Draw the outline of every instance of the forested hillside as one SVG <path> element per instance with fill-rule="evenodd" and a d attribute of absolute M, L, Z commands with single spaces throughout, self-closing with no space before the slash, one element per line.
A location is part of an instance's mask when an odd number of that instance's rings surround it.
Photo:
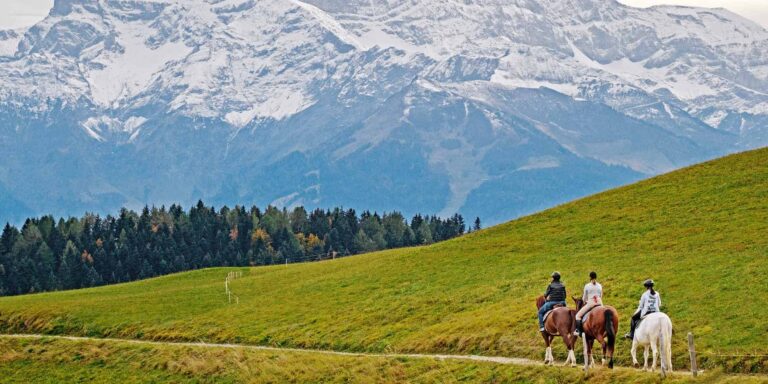
<path fill-rule="evenodd" d="M 269 206 L 264 212 L 257 207 L 247 210 L 243 207 L 214 209 L 200 202 L 186 213 L 181 206 L 173 205 L 168 209 L 145 207 L 140 214 L 124 208 L 117 217 L 110 216 L 86 215 L 81 218 L 55 219 L 51 216 L 28 219 L 20 230 L 7 224 L 0 238 L 0 296 L 87 287 L 130 281 L 176 272 L 216 266 L 255 266 L 321 260 L 384 249 L 427 244 L 452 238 L 465 233 L 464 218 L 459 214 L 447 219 L 417 215 L 408 222 L 399 212 L 379 214 L 366 211 L 359 215 L 352 209 L 315 210 L 309 213 L 301 206 L 290 211 Z M 479 229 L 479 219 L 473 225 Z"/>

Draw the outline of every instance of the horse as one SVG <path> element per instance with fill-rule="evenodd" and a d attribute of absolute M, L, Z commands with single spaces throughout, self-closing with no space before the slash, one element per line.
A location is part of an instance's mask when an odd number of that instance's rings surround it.
<path fill-rule="evenodd" d="M 575 317 L 576 311 L 565 307 L 556 307 L 549 315 L 545 321 L 545 331 L 541 332 L 546 344 L 545 359 L 544 364 L 554 364 L 554 359 L 551 346 L 552 342 L 557 335 L 561 336 L 568 350 L 568 357 L 563 365 L 571 364 L 571 366 L 576 366 L 576 359 L 574 351 L 575 342 L 577 338 L 573 334 L 575 327 Z M 541 296 L 536 299 L 537 310 L 545 303 L 545 298 Z"/>
<path fill-rule="evenodd" d="M 652 350 L 653 360 L 651 371 L 654 371 L 656 367 L 657 352 L 661 354 L 660 359 L 662 376 L 673 370 L 671 355 L 672 322 L 666 314 L 659 312 L 655 312 L 647 315 L 641 322 L 636 329 L 631 349 L 631 354 L 634 366 L 639 366 L 636 354 L 636 348 L 640 346 L 644 347 L 644 371 L 648 369 L 648 354 L 649 346 Z"/>
<path fill-rule="evenodd" d="M 594 366 L 594 358 L 592 354 L 592 350 L 595 339 L 601 344 L 603 353 L 602 364 L 605 365 L 607 355 L 609 359 L 608 367 L 612 369 L 614 365 L 614 353 L 616 338 L 619 322 L 619 318 L 617 310 L 611 306 L 600 305 L 589 311 L 589 315 L 582 324 L 583 334 L 586 339 L 587 350 L 585 352 L 585 358 L 591 366 Z M 579 311 L 585 304 L 582 298 L 572 297 Z"/>

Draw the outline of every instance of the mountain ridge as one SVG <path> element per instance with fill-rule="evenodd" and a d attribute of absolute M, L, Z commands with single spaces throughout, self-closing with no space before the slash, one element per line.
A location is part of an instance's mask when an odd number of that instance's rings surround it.
<path fill-rule="evenodd" d="M 49 16 L 20 36 L 1 38 L 19 45 L 11 55 L 8 42 L 0 52 L 0 148 L 11 155 L 0 164 L 0 179 L 12 196 L 37 213 L 69 214 L 175 202 L 190 203 L 200 198 L 220 204 L 246 203 L 319 206 L 344 205 L 383 210 L 458 212 L 498 222 L 583 195 L 735 151 L 768 145 L 768 30 L 725 10 L 674 7 L 632 8 L 617 3 L 588 0 L 547 2 L 482 0 L 470 2 L 390 1 L 359 2 L 278 0 L 261 1 L 57 0 Z M 566 173 L 581 182 L 561 183 Z M 62 162 L 76 165 L 77 169 L 64 169 Z M 492 201 L 481 201 L 479 196 L 496 196 Z M 11 211 L 1 221 L 21 215 Z"/>

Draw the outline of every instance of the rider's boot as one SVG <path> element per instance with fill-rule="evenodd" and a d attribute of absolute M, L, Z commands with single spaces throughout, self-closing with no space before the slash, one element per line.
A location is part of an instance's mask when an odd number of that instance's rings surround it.
<path fill-rule="evenodd" d="M 576 330 L 574 331 L 574 335 L 577 336 L 581 336 L 581 335 L 583 332 L 583 324 L 581 320 L 576 320 Z"/>
<path fill-rule="evenodd" d="M 632 318 L 630 325 L 630 330 L 624 337 L 627 339 L 632 340 L 634 339 L 634 335 L 636 323 L 637 322 L 633 319 Z"/>

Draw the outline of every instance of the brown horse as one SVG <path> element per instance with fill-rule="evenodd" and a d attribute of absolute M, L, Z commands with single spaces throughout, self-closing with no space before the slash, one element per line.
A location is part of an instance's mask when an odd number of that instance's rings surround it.
<path fill-rule="evenodd" d="M 614 363 L 613 359 L 617 330 L 618 332 L 619 318 L 618 313 L 614 307 L 600 305 L 589 311 L 589 315 L 583 323 L 583 334 L 586 340 L 587 350 L 585 353 L 585 359 L 590 362 L 590 365 L 594 365 L 594 358 L 592 355 L 593 344 L 596 339 L 601 344 L 603 352 L 602 364 L 604 365 L 606 361 L 606 354 L 609 359 L 609 368 L 613 368 Z M 572 297 L 577 307 L 579 311 L 584 305 L 582 298 Z"/>
<path fill-rule="evenodd" d="M 577 338 L 573 334 L 575 330 L 575 317 L 576 311 L 565 307 L 557 307 L 550 313 L 545 322 L 545 331 L 541 332 L 546 344 L 545 359 L 544 364 L 554 364 L 554 359 L 551 348 L 551 343 L 557 335 L 561 336 L 568 350 L 568 357 L 564 365 L 571 364 L 571 366 L 576 366 L 576 359 L 574 351 L 575 342 Z M 545 298 L 541 296 L 536 299 L 537 310 L 545 303 Z"/>

